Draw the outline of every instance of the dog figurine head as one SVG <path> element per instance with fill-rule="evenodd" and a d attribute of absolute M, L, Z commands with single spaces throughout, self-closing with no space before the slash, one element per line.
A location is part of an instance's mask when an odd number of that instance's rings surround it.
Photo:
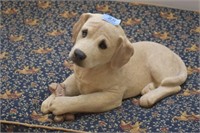
<path fill-rule="evenodd" d="M 98 14 L 85 13 L 81 15 L 79 20 L 77 21 L 73 27 L 72 36 L 72 40 L 74 43 L 74 45 L 69 55 L 72 60 L 77 66 L 85 68 L 94 68 L 94 67 L 103 65 L 108 64 L 113 68 L 119 68 L 121 67 L 128 62 L 134 51 L 122 28 L 118 25 L 116 26 L 109 23 L 103 20 L 102 17 L 104 15 Z"/>

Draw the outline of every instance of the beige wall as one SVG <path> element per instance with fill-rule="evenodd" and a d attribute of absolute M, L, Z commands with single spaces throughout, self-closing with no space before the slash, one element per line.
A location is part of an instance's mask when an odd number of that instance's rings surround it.
<path fill-rule="evenodd" d="M 187 10 L 198 11 L 200 11 L 200 0 L 119 0 L 117 1 L 122 1 L 137 2 L 145 3 L 149 4 L 162 6 L 166 7 L 170 7 L 175 8 Z"/>

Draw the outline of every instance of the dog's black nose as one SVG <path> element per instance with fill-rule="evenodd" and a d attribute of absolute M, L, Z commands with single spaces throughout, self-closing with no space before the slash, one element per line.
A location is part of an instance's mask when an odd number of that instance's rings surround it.
<path fill-rule="evenodd" d="M 86 57 L 85 53 L 78 49 L 75 49 L 74 54 L 75 59 L 81 61 L 85 59 Z"/>

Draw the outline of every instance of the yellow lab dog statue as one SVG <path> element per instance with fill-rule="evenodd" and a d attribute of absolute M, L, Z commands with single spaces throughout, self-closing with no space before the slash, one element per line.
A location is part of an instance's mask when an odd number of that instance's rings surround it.
<path fill-rule="evenodd" d="M 74 45 L 69 55 L 74 63 L 74 73 L 70 76 L 61 84 L 65 90 L 65 96 L 56 97 L 55 94 L 51 94 L 42 104 L 41 109 L 42 113 L 47 113 L 51 112 L 56 115 L 61 115 L 66 113 L 87 112 L 102 112 L 110 110 L 120 106 L 123 99 L 129 98 L 141 94 L 140 103 L 141 107 L 150 107 L 160 100 L 168 96 L 179 92 L 181 89 L 180 85 L 187 79 L 187 71 L 185 65 L 179 56 L 166 47 L 160 44 L 148 41 L 132 43 L 128 40 L 121 26 L 112 24 L 103 20 L 101 14 L 83 13 L 80 18 L 73 28 L 73 35 L 72 40 L 74 41 Z M 50 87 L 55 87 L 58 83 L 52 83 Z"/>

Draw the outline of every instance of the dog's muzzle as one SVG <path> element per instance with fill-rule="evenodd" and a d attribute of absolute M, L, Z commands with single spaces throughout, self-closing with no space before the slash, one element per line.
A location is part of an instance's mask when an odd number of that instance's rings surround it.
<path fill-rule="evenodd" d="M 71 58 L 72 61 L 78 65 L 82 64 L 81 63 L 81 61 L 83 61 L 87 56 L 86 57 L 85 53 L 78 49 L 75 49 L 72 57 Z"/>

